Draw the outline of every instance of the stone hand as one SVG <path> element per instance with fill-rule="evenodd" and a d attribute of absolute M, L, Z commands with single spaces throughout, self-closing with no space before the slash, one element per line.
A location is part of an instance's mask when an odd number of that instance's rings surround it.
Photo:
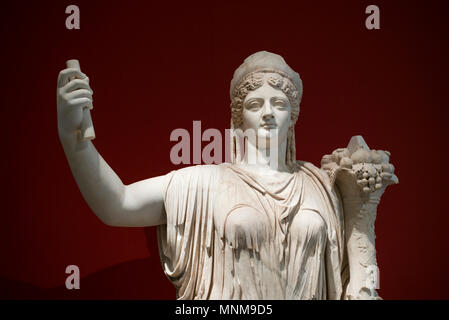
<path fill-rule="evenodd" d="M 93 109 L 93 100 L 92 98 L 93 92 L 89 84 L 89 78 L 77 68 L 66 68 L 59 73 L 57 88 L 57 101 L 58 123 L 58 130 L 60 135 L 66 136 L 79 133 L 83 119 L 83 108 Z"/>
<path fill-rule="evenodd" d="M 167 183 L 168 175 L 160 176 L 136 182 L 126 186 L 96 149 L 92 141 L 95 136 L 89 110 L 93 108 L 92 90 L 89 84 L 89 78 L 80 71 L 78 60 L 68 60 L 66 69 L 62 70 L 59 74 L 57 86 L 57 97 L 58 131 L 60 140 L 73 175 L 84 198 L 91 209 L 105 224 L 113 226 L 133 226 L 140 227 L 160 225 L 167 223 L 164 208 L 164 193 Z"/>

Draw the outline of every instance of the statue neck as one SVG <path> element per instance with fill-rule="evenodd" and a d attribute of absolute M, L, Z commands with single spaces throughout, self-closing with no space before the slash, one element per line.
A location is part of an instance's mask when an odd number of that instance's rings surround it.
<path fill-rule="evenodd" d="M 290 172 L 286 164 L 286 153 L 287 143 L 285 139 L 279 146 L 271 144 L 270 143 L 267 147 L 261 148 L 250 142 L 246 143 L 244 156 L 242 162 L 244 164 L 254 165 L 258 167 L 262 170 L 266 170 L 282 172 Z"/>

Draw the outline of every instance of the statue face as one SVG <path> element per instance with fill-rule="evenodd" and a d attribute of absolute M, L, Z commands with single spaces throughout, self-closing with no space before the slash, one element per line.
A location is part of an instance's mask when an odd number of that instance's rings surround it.
<path fill-rule="evenodd" d="M 265 139 L 267 148 L 272 140 L 276 138 L 279 145 L 287 140 L 288 130 L 292 123 L 291 118 L 291 106 L 288 97 L 279 89 L 274 88 L 265 81 L 263 85 L 255 90 L 248 93 L 243 102 L 242 123 L 240 128 L 244 131 L 248 129 L 252 129 L 256 131 L 258 139 Z M 273 129 L 277 130 L 274 133 Z"/>

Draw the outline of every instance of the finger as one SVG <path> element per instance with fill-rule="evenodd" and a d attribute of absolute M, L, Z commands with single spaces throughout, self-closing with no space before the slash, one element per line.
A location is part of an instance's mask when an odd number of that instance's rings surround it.
<path fill-rule="evenodd" d="M 69 93 L 75 90 L 80 89 L 84 89 L 89 90 L 93 95 L 93 92 L 89 85 L 88 81 L 85 80 L 89 78 L 84 78 L 86 79 L 76 79 L 72 80 L 65 85 L 62 89 L 67 93 Z"/>
<path fill-rule="evenodd" d="M 71 100 L 85 97 L 91 99 L 92 101 L 92 94 L 90 90 L 84 89 L 79 89 L 72 92 L 68 93 L 67 92 L 66 98 L 67 100 Z"/>
<path fill-rule="evenodd" d="M 70 80 L 72 78 L 83 79 L 88 77 L 85 74 L 78 70 L 73 68 L 68 68 L 63 70 L 59 73 L 58 80 L 58 87 L 60 88 L 67 84 Z"/>
<path fill-rule="evenodd" d="M 61 71 L 58 78 L 58 87 L 62 87 L 67 84 L 70 80 L 75 79 L 83 79 L 87 77 L 84 73 L 77 69 L 72 68 L 68 68 Z"/>
<path fill-rule="evenodd" d="M 93 104 L 92 100 L 86 97 L 81 97 L 83 98 L 79 98 L 71 100 L 69 103 L 72 107 L 88 107 L 89 109 L 93 109 Z"/>

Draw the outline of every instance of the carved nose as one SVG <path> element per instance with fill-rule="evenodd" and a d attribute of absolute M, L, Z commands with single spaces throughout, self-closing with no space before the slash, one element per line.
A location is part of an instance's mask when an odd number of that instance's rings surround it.
<path fill-rule="evenodd" d="M 263 113 L 262 115 L 263 119 L 268 119 L 273 118 L 273 109 L 270 102 L 266 102 L 263 109 Z"/>

